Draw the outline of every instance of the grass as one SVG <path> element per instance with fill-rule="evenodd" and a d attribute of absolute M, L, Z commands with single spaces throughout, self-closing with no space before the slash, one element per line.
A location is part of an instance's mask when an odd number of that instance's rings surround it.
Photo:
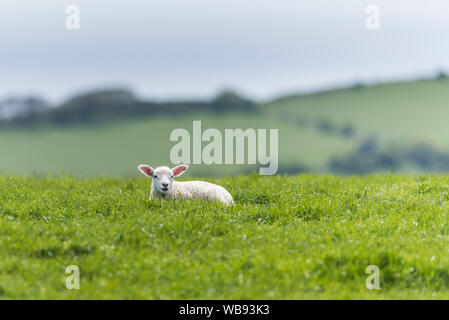
<path fill-rule="evenodd" d="M 225 186 L 233 195 L 237 206 L 225 207 L 215 203 L 158 201 L 150 203 L 148 199 L 150 181 L 146 179 L 105 179 L 0 177 L 0 299 L 106 299 L 110 298 L 129 299 L 331 299 L 449 298 L 449 188 L 449 176 L 406 176 L 384 175 L 361 177 L 342 177 L 305 175 L 286 177 L 263 177 L 253 176 L 207 179 Z M 69 264 L 80 267 L 81 290 L 65 289 L 65 269 Z M 365 268 L 375 264 L 381 269 L 380 290 L 367 290 Z"/>
<path fill-rule="evenodd" d="M 449 99 L 449 80 L 442 80 L 428 79 L 424 80 L 382 84 L 357 88 L 349 88 L 298 96 L 289 96 L 266 103 L 263 108 L 272 113 L 283 113 L 285 117 L 297 117 L 310 122 L 314 122 L 325 119 L 336 125 L 350 124 L 355 127 L 357 133 L 364 136 L 375 135 L 390 142 L 411 143 L 418 141 L 428 142 L 439 148 L 449 149 L 449 137 L 445 121 L 449 115 L 449 109 L 446 104 Z"/>
<path fill-rule="evenodd" d="M 171 131 L 177 128 L 186 128 L 192 135 L 192 120 L 201 120 L 203 128 L 217 128 L 221 130 L 229 128 L 279 129 L 279 160 L 281 169 L 304 168 L 318 173 L 329 171 L 328 164 L 331 158 L 348 154 L 357 148 L 362 140 L 369 136 L 378 136 L 382 148 L 397 144 L 403 146 L 423 141 L 442 151 L 449 150 L 449 137 L 446 120 L 449 116 L 447 105 L 449 98 L 449 80 L 420 80 L 330 91 L 306 95 L 284 97 L 261 105 L 261 112 L 254 114 L 236 112 L 223 114 L 194 113 L 181 116 L 159 116 L 136 120 L 125 120 L 107 123 L 61 127 L 48 126 L 31 129 L 0 129 L 0 149 L 5 151 L 0 158 L 0 174 L 66 174 L 83 177 L 113 176 L 118 177 L 132 177 L 138 174 L 135 168 L 138 164 L 150 162 L 155 166 L 169 163 L 170 148 L 176 143 L 168 141 Z M 219 166 L 199 166 L 191 172 L 196 175 L 219 176 L 250 172 L 253 168 L 247 165 Z M 354 129 L 354 135 L 346 138 L 340 133 L 346 125 Z M 319 127 L 324 122 L 330 124 L 335 130 L 328 133 Z"/>
<path fill-rule="evenodd" d="M 166 117 L 160 116 L 148 119 L 128 120 L 92 125 L 64 127 L 40 127 L 32 129 L 0 129 L 0 150 L 8 150 L 0 158 L 0 174 L 66 174 L 83 177 L 111 176 L 116 177 L 130 177 L 138 175 L 137 166 L 142 163 L 149 163 L 154 166 L 170 164 L 170 150 L 177 143 L 169 141 L 170 133 L 177 128 L 186 128 L 192 136 L 192 120 L 201 120 L 203 131 L 208 128 L 218 128 L 224 134 L 224 129 L 229 128 L 279 129 L 279 160 L 281 164 L 290 165 L 324 166 L 326 159 L 332 155 L 342 155 L 355 145 L 337 137 L 321 135 L 317 132 L 298 128 L 294 125 L 263 115 L 233 113 L 218 115 L 200 113 L 202 114 L 191 114 L 180 117 Z M 250 171 L 254 170 L 248 165 L 217 165 L 212 167 L 206 166 L 197 166 L 199 170 L 193 168 L 192 173 L 198 175 L 226 175 Z"/>

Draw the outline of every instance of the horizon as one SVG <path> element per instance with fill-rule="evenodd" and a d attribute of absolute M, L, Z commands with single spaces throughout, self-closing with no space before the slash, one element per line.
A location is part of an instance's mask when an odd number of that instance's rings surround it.
<path fill-rule="evenodd" d="M 155 97 L 139 96 L 132 88 L 125 86 L 95 86 L 89 89 L 81 90 L 76 90 L 55 103 L 51 101 L 45 96 L 36 94 L 14 95 L 9 95 L 0 97 L 0 102 L 13 98 L 32 97 L 42 99 L 52 107 L 58 107 L 71 99 L 88 94 L 103 91 L 126 90 L 134 94 L 137 100 L 142 101 L 149 101 L 157 103 L 199 101 L 209 101 L 221 93 L 228 91 L 236 93 L 258 104 L 263 104 L 272 102 L 289 97 L 302 96 L 306 96 L 342 90 L 352 89 L 355 86 L 360 85 L 366 88 L 383 85 L 391 85 L 395 84 L 437 80 L 438 75 L 441 73 L 448 75 L 447 70 L 436 70 L 432 73 L 424 74 L 422 76 L 414 78 L 408 77 L 398 77 L 381 80 L 378 79 L 370 81 L 351 81 L 347 83 L 340 83 L 332 85 L 320 87 L 308 90 L 287 91 L 274 95 L 263 100 L 254 98 L 246 94 L 237 88 L 223 88 L 219 89 L 209 96 L 191 97 L 169 97 Z"/>

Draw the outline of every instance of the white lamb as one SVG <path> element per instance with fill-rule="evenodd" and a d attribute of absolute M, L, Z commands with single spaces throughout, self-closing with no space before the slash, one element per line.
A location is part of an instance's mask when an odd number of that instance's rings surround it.
<path fill-rule="evenodd" d="M 177 177 L 181 175 L 188 169 L 188 165 L 179 165 L 172 169 L 166 166 L 162 166 L 155 169 L 147 165 L 141 165 L 137 168 L 146 176 L 152 178 L 152 182 L 150 200 L 157 198 L 174 199 L 178 198 L 187 199 L 200 199 L 210 201 L 218 201 L 224 204 L 229 205 L 234 204 L 233 198 L 229 192 L 221 186 L 207 182 L 201 181 L 189 181 L 183 182 L 173 181 L 174 177 Z"/>

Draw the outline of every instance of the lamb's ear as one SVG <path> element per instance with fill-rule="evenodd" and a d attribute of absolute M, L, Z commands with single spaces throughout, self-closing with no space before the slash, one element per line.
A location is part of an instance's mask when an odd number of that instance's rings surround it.
<path fill-rule="evenodd" d="M 188 165 L 179 165 L 171 169 L 173 173 L 174 177 L 177 177 L 181 175 L 188 169 Z"/>
<path fill-rule="evenodd" d="M 138 169 L 146 176 L 149 177 L 153 177 L 154 170 L 151 166 L 145 165 L 139 165 Z"/>

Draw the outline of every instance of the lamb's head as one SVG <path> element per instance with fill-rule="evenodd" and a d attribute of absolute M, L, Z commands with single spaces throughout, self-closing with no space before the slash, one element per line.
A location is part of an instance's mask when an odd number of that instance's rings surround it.
<path fill-rule="evenodd" d="M 165 166 L 158 167 L 154 170 L 151 166 L 145 165 L 141 165 L 137 168 L 146 176 L 152 178 L 153 185 L 153 189 L 157 192 L 164 194 L 169 193 L 171 189 L 174 177 L 177 177 L 181 175 L 188 169 L 188 165 L 179 165 L 171 169 L 169 167 Z"/>

